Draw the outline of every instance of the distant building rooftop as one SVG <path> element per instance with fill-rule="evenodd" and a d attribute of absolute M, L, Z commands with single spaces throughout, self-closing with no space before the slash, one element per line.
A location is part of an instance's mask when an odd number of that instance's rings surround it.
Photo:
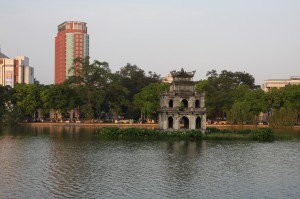
<path fill-rule="evenodd" d="M 0 58 L 10 58 L 8 57 L 2 53 L 0 51 Z"/>
<path fill-rule="evenodd" d="M 296 80 L 300 80 L 300 76 L 291 76 L 290 79 L 269 79 L 264 81 L 287 81 Z"/>
<path fill-rule="evenodd" d="M 300 76 L 291 76 L 291 78 L 289 79 L 271 79 L 265 80 L 263 86 L 263 90 L 267 92 L 268 90 L 269 92 L 271 88 L 280 88 L 284 87 L 288 85 L 299 85 L 300 83 Z"/>

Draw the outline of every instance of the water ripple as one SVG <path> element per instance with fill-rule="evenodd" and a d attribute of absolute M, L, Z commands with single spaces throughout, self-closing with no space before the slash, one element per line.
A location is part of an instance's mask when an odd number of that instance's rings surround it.
<path fill-rule="evenodd" d="M 133 142 L 111 141 L 103 141 L 80 139 L 74 134 L 75 140 L 64 134 L 63 137 L 50 135 L 46 136 L 16 136 L 8 134 L 0 135 L 0 198 L 297 198 L 300 194 L 300 165 L 299 161 L 300 155 L 299 142 L 281 142 L 267 143 L 245 142 Z"/>

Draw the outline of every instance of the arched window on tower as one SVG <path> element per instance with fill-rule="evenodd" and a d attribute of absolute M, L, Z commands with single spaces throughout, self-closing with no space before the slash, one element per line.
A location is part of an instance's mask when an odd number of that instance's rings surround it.
<path fill-rule="evenodd" d="M 196 122 L 196 129 L 201 129 L 201 118 L 199 117 L 197 117 Z"/>
<path fill-rule="evenodd" d="M 183 116 L 180 120 L 179 122 L 180 128 L 181 129 L 189 129 L 189 119 L 185 116 Z"/>
<path fill-rule="evenodd" d="M 173 100 L 171 98 L 169 101 L 169 108 L 173 108 Z"/>
<path fill-rule="evenodd" d="M 197 99 L 195 102 L 195 108 L 200 108 L 200 101 Z"/>
<path fill-rule="evenodd" d="M 184 108 L 188 108 L 188 101 L 185 99 L 184 98 L 181 102 L 181 106 Z"/>
<path fill-rule="evenodd" d="M 168 128 L 171 129 L 173 128 L 173 118 L 170 116 L 168 119 Z"/>

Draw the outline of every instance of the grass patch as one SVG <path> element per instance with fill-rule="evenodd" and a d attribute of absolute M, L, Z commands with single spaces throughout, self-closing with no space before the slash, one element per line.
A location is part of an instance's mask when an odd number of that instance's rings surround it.
<path fill-rule="evenodd" d="M 276 129 L 274 130 L 274 134 L 275 140 L 292 140 L 296 138 L 297 138 L 297 132 L 293 131 L 293 129 L 291 128 L 279 128 L 281 129 Z"/>
<path fill-rule="evenodd" d="M 253 130 L 249 129 L 231 129 L 233 130 L 226 129 L 222 130 L 215 128 L 207 128 L 206 134 L 204 135 L 203 139 L 208 140 L 251 140 L 253 139 L 252 132 L 253 134 Z"/>
<path fill-rule="evenodd" d="M 206 133 L 203 139 L 212 140 L 252 140 L 266 142 L 274 141 L 275 139 L 274 132 L 271 128 L 267 128 L 249 129 L 234 129 L 230 130 L 226 129 L 222 130 L 214 128 L 208 128 Z"/>
<path fill-rule="evenodd" d="M 217 132 L 219 133 L 205 134 L 203 138 L 205 140 L 252 140 L 252 135 L 250 134 L 247 135 L 235 133 L 229 133 Z"/>

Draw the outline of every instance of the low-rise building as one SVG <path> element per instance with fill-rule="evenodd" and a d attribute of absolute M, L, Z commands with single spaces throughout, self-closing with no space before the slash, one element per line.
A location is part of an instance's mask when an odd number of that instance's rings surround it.
<path fill-rule="evenodd" d="M 273 79 L 265 80 L 263 86 L 263 90 L 266 92 L 270 91 L 271 88 L 280 88 L 284 87 L 288 85 L 299 85 L 300 83 L 300 77 L 298 76 L 293 76 L 289 79 Z"/>
<path fill-rule="evenodd" d="M 14 58 L 10 58 L 0 52 L 0 85 L 5 86 L 10 86 L 13 88 L 16 83 L 34 84 L 34 68 L 30 66 L 29 65 L 29 58 L 25 56 L 17 56 Z"/>

